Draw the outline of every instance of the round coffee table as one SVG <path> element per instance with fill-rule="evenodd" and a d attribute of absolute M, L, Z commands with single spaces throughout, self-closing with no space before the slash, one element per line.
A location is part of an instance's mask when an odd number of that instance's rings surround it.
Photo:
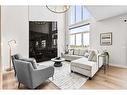
<path fill-rule="evenodd" d="M 62 65 L 62 63 L 60 63 L 66 60 L 63 58 L 58 59 L 54 58 L 52 58 L 51 61 L 55 62 L 54 65 L 56 67 L 61 67 Z"/>

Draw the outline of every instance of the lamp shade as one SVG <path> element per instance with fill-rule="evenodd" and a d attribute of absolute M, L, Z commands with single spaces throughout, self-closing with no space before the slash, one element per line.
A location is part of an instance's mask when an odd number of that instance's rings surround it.
<path fill-rule="evenodd" d="M 11 40 L 7 42 L 9 43 L 8 44 L 10 48 L 13 47 L 17 46 L 16 45 L 16 40 Z"/>

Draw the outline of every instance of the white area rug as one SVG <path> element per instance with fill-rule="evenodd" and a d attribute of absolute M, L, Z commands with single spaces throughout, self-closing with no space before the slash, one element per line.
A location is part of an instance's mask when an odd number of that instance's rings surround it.
<path fill-rule="evenodd" d="M 68 62 L 63 62 L 62 61 L 63 65 L 62 67 L 55 67 L 54 80 L 50 79 L 50 81 L 51 81 L 57 86 L 61 89 L 79 89 L 88 79 L 89 78 L 82 75 L 75 73 L 71 73 L 70 68 L 70 63 Z M 46 61 L 48 62 L 40 63 L 47 66 L 53 66 L 54 64 L 54 62 L 50 61 Z"/>

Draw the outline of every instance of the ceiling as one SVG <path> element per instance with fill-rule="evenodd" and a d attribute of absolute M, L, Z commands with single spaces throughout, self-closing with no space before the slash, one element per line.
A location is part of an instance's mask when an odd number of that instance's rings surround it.
<path fill-rule="evenodd" d="M 116 16 L 121 15 L 127 13 L 127 6 L 104 6 L 100 5 L 102 6 L 96 6 L 98 5 L 94 6 L 90 5 L 92 6 L 86 6 L 89 11 L 93 17 L 97 20 L 101 20 Z"/>

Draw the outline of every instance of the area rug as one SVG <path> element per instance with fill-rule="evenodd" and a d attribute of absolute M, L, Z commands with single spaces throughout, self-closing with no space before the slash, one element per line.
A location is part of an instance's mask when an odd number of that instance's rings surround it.
<path fill-rule="evenodd" d="M 55 85 L 61 89 L 79 89 L 88 79 L 89 78 L 82 75 L 75 73 L 71 73 L 70 68 L 70 62 L 63 62 L 62 65 L 63 63 L 62 67 L 54 67 L 55 69 L 54 75 L 54 79 L 52 81 L 52 77 L 51 79 L 48 79 L 53 82 Z M 49 61 L 45 63 L 43 63 L 43 65 L 52 66 L 53 66 L 54 62 L 50 61 Z"/>

